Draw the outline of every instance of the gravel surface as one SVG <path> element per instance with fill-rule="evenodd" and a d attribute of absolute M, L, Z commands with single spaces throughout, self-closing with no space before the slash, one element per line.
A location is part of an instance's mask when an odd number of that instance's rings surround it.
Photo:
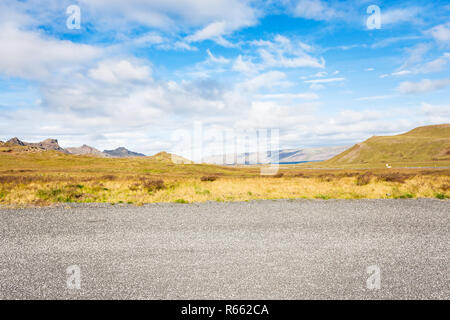
<path fill-rule="evenodd" d="M 56 207 L 14 210 L 0 209 L 0 299 L 273 299 L 449 299 L 450 202 L 430 199 L 406 200 L 330 200 L 326 201 L 296 200 L 259 201 L 239 203 L 157 204 L 140 207 L 102 205 L 64 205 Z M 78 265 L 81 272 L 81 286 L 80 290 L 67 288 L 67 266 Z M 369 266 L 377 266 L 381 272 L 381 288 L 367 289 L 367 279 L 376 277 L 366 272 Z"/>

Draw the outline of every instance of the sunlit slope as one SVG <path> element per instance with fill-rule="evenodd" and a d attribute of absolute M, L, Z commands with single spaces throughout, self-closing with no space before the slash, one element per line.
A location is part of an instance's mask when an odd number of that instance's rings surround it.
<path fill-rule="evenodd" d="M 374 136 L 363 142 L 355 145 L 342 153 L 322 163 L 324 165 L 346 165 L 351 164 L 355 165 L 366 164 L 384 164 L 401 163 L 405 164 L 412 163 L 447 164 L 450 160 L 450 124 L 419 127 L 403 134 L 392 136 Z"/>

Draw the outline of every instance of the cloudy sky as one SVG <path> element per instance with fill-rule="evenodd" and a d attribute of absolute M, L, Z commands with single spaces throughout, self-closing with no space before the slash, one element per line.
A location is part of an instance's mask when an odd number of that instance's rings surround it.
<path fill-rule="evenodd" d="M 230 129 L 279 128 L 281 148 L 348 145 L 375 135 L 395 134 L 422 125 L 450 122 L 450 5 L 447 1 L 358 1 L 282 0 L 276 1 L 212 0 L 1 0 L 0 5 L 0 141 L 16 136 L 26 141 L 38 141 L 50 137 L 58 139 L 63 147 L 76 146 L 86 143 L 102 150 L 125 146 L 135 151 L 151 154 L 173 148 L 173 132 L 178 129 L 190 130 L 201 121 L 203 128 Z M 81 9 L 80 29 L 67 28 L 67 8 L 75 4 Z M 369 29 L 367 7 L 377 4 L 382 12 L 380 29 Z"/>

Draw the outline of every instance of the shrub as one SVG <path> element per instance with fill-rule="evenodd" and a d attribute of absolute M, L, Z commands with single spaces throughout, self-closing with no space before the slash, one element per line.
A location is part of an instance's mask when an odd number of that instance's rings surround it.
<path fill-rule="evenodd" d="M 113 175 L 105 175 L 101 177 L 101 180 L 104 180 L 113 181 L 117 179 L 117 177 Z"/>
<path fill-rule="evenodd" d="M 206 181 L 213 182 L 213 181 L 217 180 L 217 176 L 202 176 L 200 180 L 205 182 Z"/>
<path fill-rule="evenodd" d="M 333 181 L 336 177 L 335 175 L 331 174 L 322 174 L 318 175 L 318 177 L 321 182 L 329 182 Z"/>
<path fill-rule="evenodd" d="M 403 199 L 412 198 L 415 196 L 409 193 L 407 193 L 399 196 L 394 197 L 397 199 Z"/>
<path fill-rule="evenodd" d="M 361 186 L 363 186 L 369 184 L 371 180 L 372 175 L 369 173 L 364 173 L 364 174 L 357 176 L 356 181 L 356 185 Z"/>
<path fill-rule="evenodd" d="M 345 178 L 358 176 L 361 174 L 354 172 L 345 172 L 337 174 L 338 177 L 341 178 Z"/>
<path fill-rule="evenodd" d="M 183 199 L 178 199 L 173 202 L 177 203 L 186 204 L 189 202 Z"/>
<path fill-rule="evenodd" d="M 446 198 L 446 195 L 442 193 L 438 193 L 434 196 L 438 199 L 441 199 L 442 200 Z"/>
<path fill-rule="evenodd" d="M 402 174 L 397 172 L 395 173 L 390 173 L 380 174 L 377 176 L 380 181 L 392 182 L 403 183 L 408 179 L 414 176 L 415 175 L 406 174 Z"/>
<path fill-rule="evenodd" d="M 142 184 L 145 189 L 149 192 L 158 191 L 166 188 L 166 187 L 163 180 L 161 179 L 156 180 L 150 179 L 142 179 Z"/>

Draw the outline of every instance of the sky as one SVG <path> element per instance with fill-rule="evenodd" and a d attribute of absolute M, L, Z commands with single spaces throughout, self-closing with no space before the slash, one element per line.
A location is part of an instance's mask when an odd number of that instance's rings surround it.
<path fill-rule="evenodd" d="M 417 126 L 450 122 L 450 1 L 363 1 L 283 0 L 276 1 L 202 0 L 1 0 L 0 5 L 0 141 L 15 137 L 32 142 L 55 137 L 64 148 L 87 144 L 102 150 L 123 146 L 149 155 L 175 149 L 174 132 L 181 129 L 188 133 L 200 124 L 204 130 L 240 130 L 279 129 L 279 148 L 288 148 L 351 145 L 375 135 L 390 135 L 407 131 Z M 378 24 L 373 24 L 374 11 L 367 8 L 376 5 L 380 10 Z M 216 154 L 215 148 L 207 148 L 205 154 Z M 70 9 L 79 8 L 79 17 Z"/>

